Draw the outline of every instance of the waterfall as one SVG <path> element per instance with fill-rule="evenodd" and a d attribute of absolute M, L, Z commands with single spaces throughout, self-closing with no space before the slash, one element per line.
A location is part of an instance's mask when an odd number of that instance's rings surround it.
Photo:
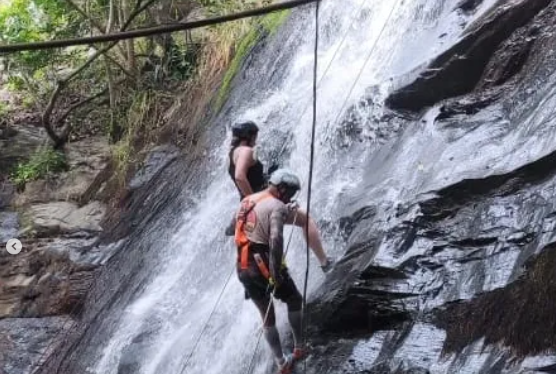
<path fill-rule="evenodd" d="M 464 16 L 456 11 L 457 0 L 324 0 L 321 5 L 316 150 L 311 212 L 323 229 L 325 249 L 333 256 L 340 258 L 346 249 L 337 236 L 337 220 L 355 206 L 352 196 L 364 196 L 386 211 L 414 196 L 455 180 L 465 166 L 470 171 L 478 162 L 442 169 L 433 162 L 445 156 L 446 143 L 432 125 L 437 108 L 433 108 L 410 130 L 396 122 L 379 121 L 384 112 L 383 103 L 394 82 L 412 79 L 416 68 L 421 67 L 461 38 L 465 25 L 486 12 L 496 1 L 483 1 L 472 16 Z M 170 233 L 169 245 L 159 249 L 159 262 L 146 283 L 123 308 L 117 310 L 105 345 L 95 348 L 86 372 L 97 374 L 243 374 L 255 353 L 255 373 L 266 373 L 272 363 L 272 357 L 263 338 L 256 351 L 261 322 L 254 305 L 246 300 L 234 269 L 236 251 L 232 239 L 224 236 L 224 230 L 238 205 L 238 195 L 226 172 L 230 135 L 228 130 L 225 137 L 215 135 L 211 154 L 207 155 L 206 189 L 198 193 L 191 208 L 183 212 L 179 229 Z M 279 155 L 281 163 L 297 172 L 302 181 L 301 205 L 306 203 L 308 167 L 312 117 L 311 103 L 314 36 L 314 9 L 310 6 L 294 11 L 287 23 L 268 44 L 269 56 L 262 56 L 246 71 L 252 82 L 248 87 L 237 86 L 225 113 L 216 121 L 221 133 L 237 120 L 253 120 L 261 127 L 259 138 L 261 157 L 268 164 L 272 155 Z M 287 261 L 299 289 L 303 286 L 305 247 L 300 230 L 294 230 Z M 312 256 L 309 283 L 309 294 L 317 290 L 324 277 Z M 377 346 L 382 334 L 358 347 L 354 353 L 373 360 L 372 346 Z M 278 328 L 284 338 L 288 332 L 285 305 L 277 304 Z M 395 261 L 387 248 L 379 252 L 377 261 L 385 263 Z M 269 83 L 254 93 L 246 89 L 254 86 L 258 78 Z M 399 135 L 397 152 L 383 146 Z M 282 78 L 277 82 L 270 79 L 275 73 Z M 216 300 L 225 286 L 222 297 L 215 309 Z M 506 282 L 507 275 L 494 283 Z"/>

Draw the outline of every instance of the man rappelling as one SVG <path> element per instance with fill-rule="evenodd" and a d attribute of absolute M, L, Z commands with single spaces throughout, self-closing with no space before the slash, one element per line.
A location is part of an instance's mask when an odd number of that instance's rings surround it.
<path fill-rule="evenodd" d="M 238 191 L 241 199 L 254 193 L 260 192 L 268 186 L 268 178 L 264 171 L 264 167 L 262 163 L 256 156 L 254 149 L 257 140 L 259 129 L 254 122 L 249 121 L 240 123 L 234 124 L 232 128 L 232 137 L 229 158 L 228 172 Z M 327 272 L 332 267 L 332 260 L 327 256 L 323 247 L 319 232 L 315 222 L 307 214 L 304 210 L 297 207 L 298 206 L 291 205 L 296 211 L 296 221 L 291 223 L 302 228 L 305 239 L 316 256 L 323 271 Z M 233 220 L 226 230 L 226 234 L 230 236 L 234 234 L 234 220 Z"/>
<path fill-rule="evenodd" d="M 270 178 L 268 187 L 262 191 L 248 196 L 242 200 L 235 229 L 235 241 L 238 249 L 237 274 L 245 289 L 246 297 L 251 299 L 259 311 L 263 320 L 264 336 L 272 351 L 279 369 L 278 374 L 290 374 L 295 361 L 303 358 L 305 354 L 302 344 L 302 297 L 289 273 L 284 260 L 284 244 L 283 233 L 284 225 L 293 223 L 292 211 L 287 206 L 300 188 L 300 181 L 296 175 L 285 169 L 278 169 Z M 287 304 L 289 322 L 293 333 L 294 347 L 292 354 L 284 354 L 276 325 L 273 297 Z"/>

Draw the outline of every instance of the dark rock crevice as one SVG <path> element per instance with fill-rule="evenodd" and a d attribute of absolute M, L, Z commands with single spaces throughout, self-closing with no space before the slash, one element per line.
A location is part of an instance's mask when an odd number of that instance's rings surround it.
<path fill-rule="evenodd" d="M 470 13 L 476 10 L 479 5 L 484 1 L 482 0 L 461 0 L 457 6 L 456 5 L 456 9 L 459 9 L 465 12 Z"/>
<path fill-rule="evenodd" d="M 72 262 L 66 254 L 49 251 L 41 251 L 40 246 L 48 245 L 48 243 L 41 243 L 32 251 L 20 254 L 15 260 L 11 257 L 0 255 L 0 275 L 4 281 L 0 286 L 1 293 L 0 302 L 0 317 L 34 318 L 46 316 L 53 316 L 69 314 L 78 310 L 84 301 L 86 290 L 92 281 L 92 268 L 88 266 L 81 266 Z"/>
<path fill-rule="evenodd" d="M 556 152 L 552 152 L 546 156 L 536 161 L 526 165 L 506 174 L 498 175 L 494 175 L 479 179 L 468 179 L 447 187 L 436 192 L 439 197 L 420 203 L 423 213 L 436 219 L 442 219 L 452 215 L 457 208 L 471 204 L 476 204 L 479 199 L 484 196 L 491 195 L 502 196 L 514 194 L 521 189 L 524 185 L 541 183 L 552 178 L 556 175 Z"/>
<path fill-rule="evenodd" d="M 556 292 L 556 244 L 551 244 L 544 249 L 542 254 L 528 264 L 524 275 L 507 287 L 483 294 L 472 300 L 455 302 L 450 304 L 436 312 L 436 324 L 447 331 L 448 336 L 444 348 L 445 353 L 456 352 L 460 351 L 471 343 L 485 337 L 485 344 L 494 344 L 501 343 L 511 348 L 514 354 L 519 357 L 538 354 L 556 349 L 556 316 L 554 312 L 556 308 L 556 300 L 553 296 Z"/>

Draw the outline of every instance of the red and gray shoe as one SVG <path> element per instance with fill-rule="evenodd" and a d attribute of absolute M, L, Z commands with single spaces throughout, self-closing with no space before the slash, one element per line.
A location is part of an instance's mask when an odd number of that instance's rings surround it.
<path fill-rule="evenodd" d="M 307 353 L 306 349 L 298 347 L 299 348 L 294 348 L 292 355 L 294 361 L 299 361 L 305 359 L 307 355 Z"/>
<path fill-rule="evenodd" d="M 294 358 L 292 354 L 289 354 L 284 356 L 284 361 L 283 363 L 278 365 L 278 370 L 277 374 L 290 374 L 293 372 L 294 362 Z"/>

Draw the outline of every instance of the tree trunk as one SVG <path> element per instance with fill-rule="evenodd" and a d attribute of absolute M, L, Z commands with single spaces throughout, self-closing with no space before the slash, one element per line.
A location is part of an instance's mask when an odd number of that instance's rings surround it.
<path fill-rule="evenodd" d="M 115 94 L 114 79 L 112 69 L 110 65 L 110 62 L 106 55 L 104 57 L 104 61 L 107 78 L 108 86 L 109 99 L 110 111 L 110 117 L 109 130 L 110 134 L 114 134 L 117 125 L 115 119 L 116 99 Z M 112 32 L 114 21 L 114 5 L 115 0 L 110 0 L 109 9 L 108 21 L 107 23 L 106 34 L 110 34 Z"/>
<path fill-rule="evenodd" d="M 136 66 L 135 52 L 134 43 L 134 39 L 129 39 L 124 41 L 126 48 L 127 58 L 128 64 L 128 68 L 135 76 L 137 71 Z M 121 24 L 124 24 L 125 21 L 129 19 L 130 13 L 130 9 L 129 5 L 128 0 L 121 0 L 120 4 L 121 20 Z"/>

